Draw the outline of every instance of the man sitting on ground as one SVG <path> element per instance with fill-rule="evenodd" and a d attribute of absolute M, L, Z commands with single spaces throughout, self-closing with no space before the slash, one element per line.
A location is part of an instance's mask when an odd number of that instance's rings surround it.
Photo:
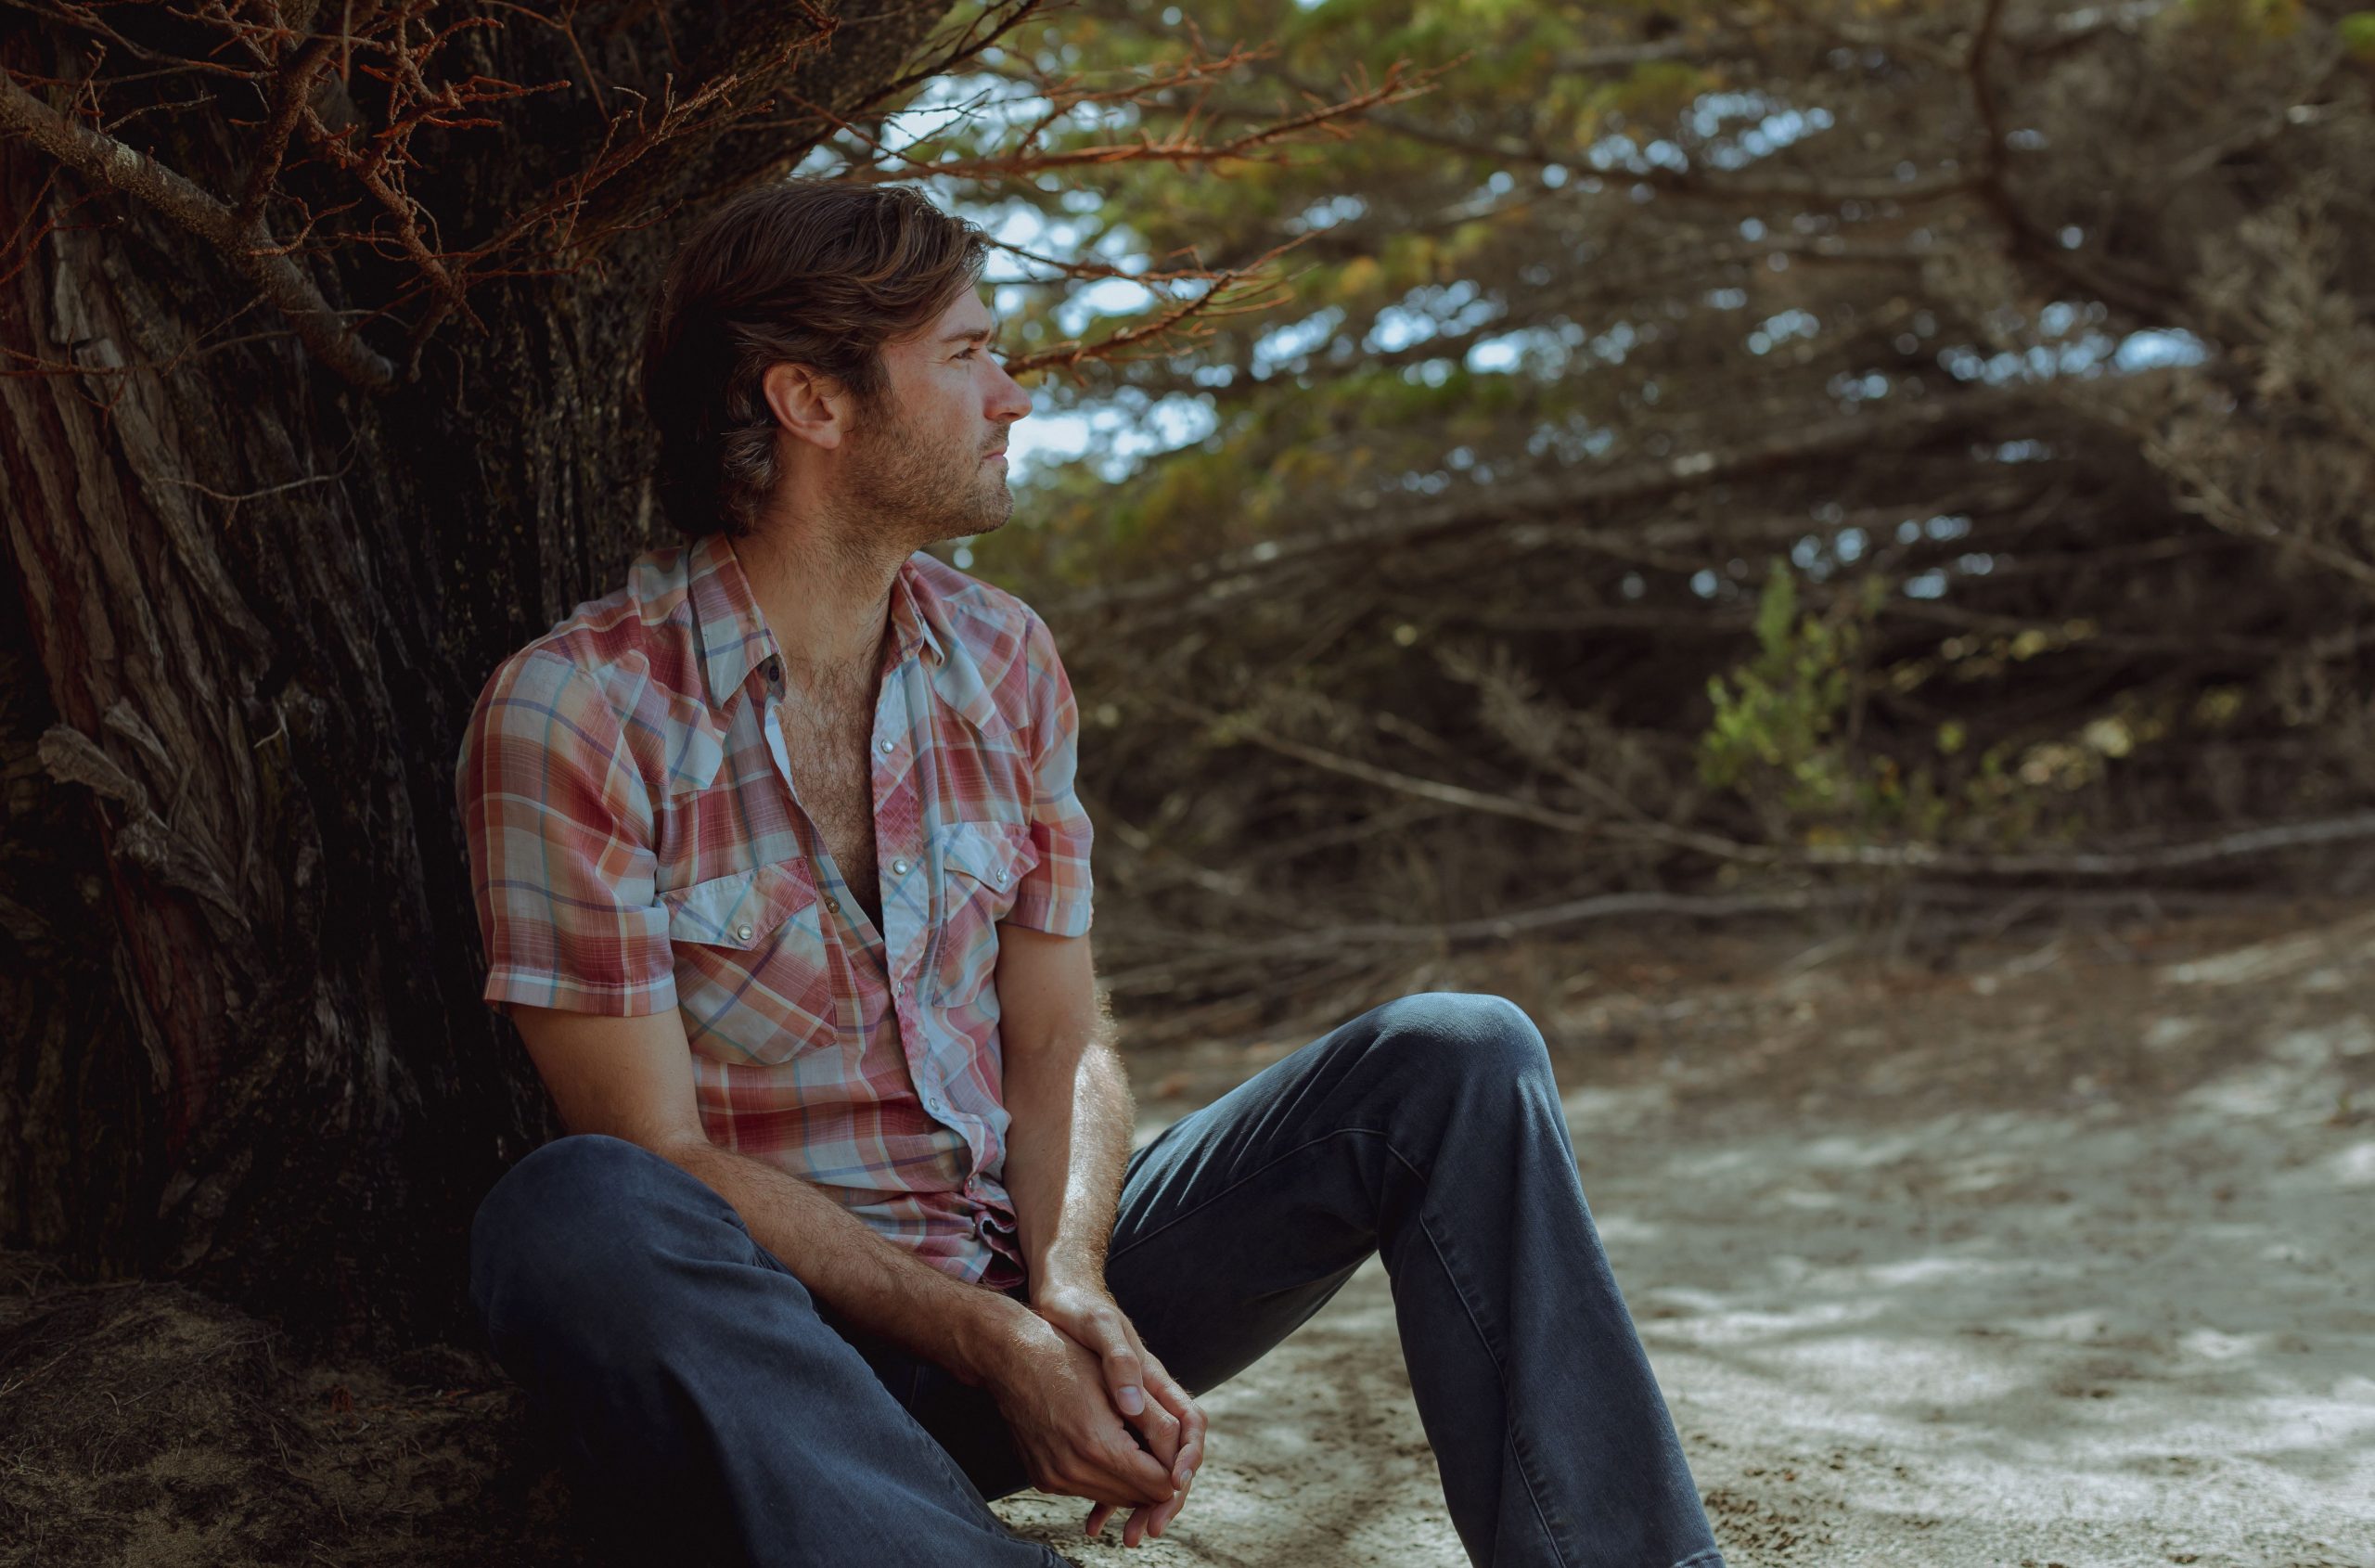
<path fill-rule="evenodd" d="M 1413 1387 L 1460 1540 L 1480 1564 L 1715 1568 L 1720 1562 L 1676 1436 L 1587 1213 L 1544 1042 L 1523 1010 L 1494 996 L 1414 994 L 1345 1022 L 1131 1153 L 1132 1103 L 1091 966 L 1090 824 L 1075 793 L 1076 708 L 1046 623 L 1024 603 L 921 552 L 928 544 L 995 530 L 1012 509 L 1002 451 L 1030 400 L 999 365 L 980 286 L 984 237 L 909 191 L 787 182 L 725 203 L 671 261 L 649 325 L 642 392 L 661 437 L 658 498 L 688 542 L 638 558 L 621 590 L 588 603 L 497 668 L 467 726 L 457 774 L 494 1002 L 514 1020 L 570 1134 L 528 1155 L 486 1196 L 472 1228 L 472 1292 L 493 1348 L 560 1433 L 575 1481 L 667 1549 L 764 1564 L 1041 1568 L 1060 1559 L 1007 1531 L 984 1502 L 1030 1485 L 1086 1499 L 1091 1535 L 1123 1510 L 1128 1545 L 1162 1532 L 1186 1502 L 1207 1441 L 1197 1396 L 1259 1358 L 1381 1251 Z"/>

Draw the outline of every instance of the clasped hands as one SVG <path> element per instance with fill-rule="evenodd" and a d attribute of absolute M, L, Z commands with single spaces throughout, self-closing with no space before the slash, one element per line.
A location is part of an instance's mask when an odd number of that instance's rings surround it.
<path fill-rule="evenodd" d="M 1202 1410 L 1146 1349 L 1127 1318 L 1101 1286 L 1062 1283 L 1035 1293 L 1029 1313 L 1018 1315 L 1005 1364 L 989 1382 L 1035 1488 L 1092 1500 L 1084 1533 L 1094 1537 L 1116 1511 L 1128 1508 L 1123 1544 L 1136 1548 L 1145 1536 L 1159 1536 L 1180 1510 L 1203 1455 L 1206 1423 Z"/>

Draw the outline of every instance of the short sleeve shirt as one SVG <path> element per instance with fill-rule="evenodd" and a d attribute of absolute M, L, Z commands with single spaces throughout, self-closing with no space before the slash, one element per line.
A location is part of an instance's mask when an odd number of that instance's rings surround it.
<path fill-rule="evenodd" d="M 1001 923 L 1073 937 L 1091 926 L 1090 823 L 1074 791 L 1078 712 L 1048 628 L 1021 599 L 918 552 L 896 573 L 869 748 L 882 919 L 869 919 L 798 799 L 781 717 L 782 660 L 725 535 L 642 555 L 621 590 L 589 603 L 498 666 L 478 700 L 461 745 L 456 780 L 488 968 L 484 999 L 634 1017 L 675 1008 L 686 1027 L 701 1123 L 712 1142 L 774 1163 L 831 1194 L 880 1233 L 956 1276 L 1003 1289 L 1023 1278 L 1013 1210 L 1001 1178 L 1006 1145 L 995 960 Z"/>

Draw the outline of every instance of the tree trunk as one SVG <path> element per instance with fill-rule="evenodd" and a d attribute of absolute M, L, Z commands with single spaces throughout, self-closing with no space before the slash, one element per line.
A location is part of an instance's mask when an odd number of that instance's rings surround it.
<path fill-rule="evenodd" d="M 644 479 L 648 452 L 634 383 L 645 303 L 668 249 L 715 198 L 794 161 L 822 127 L 733 131 L 656 155 L 616 189 L 674 212 L 620 236 L 581 271 L 480 284 L 469 297 L 486 329 L 449 318 L 409 375 L 394 336 L 370 339 L 401 372 L 391 391 L 365 392 L 326 370 L 221 253 L 139 201 L 93 186 L 25 139 L 0 135 L 0 225 L 22 264 L 0 280 L 0 503 L 10 590 L 0 600 L 0 1241 L 58 1251 L 83 1273 L 172 1275 L 271 1317 L 302 1336 L 398 1338 L 464 1333 L 468 1220 L 487 1186 L 553 1127 L 526 1055 L 477 999 L 483 971 L 452 781 L 459 728 L 494 662 L 617 578 L 662 525 Z M 499 140 L 444 141 L 414 181 L 446 237 L 486 232 L 589 153 L 598 121 L 579 88 L 533 105 Z M 596 59 L 610 80 L 698 81 L 749 53 L 757 21 L 685 6 L 683 15 L 622 22 Z M 940 12 L 929 0 L 852 22 L 773 86 L 840 108 L 892 80 Z M 227 107 L 142 147 L 210 190 L 237 191 L 248 136 Z M 481 36 L 489 73 L 529 84 L 578 78 L 567 36 L 521 22 Z M 389 297 L 402 269 L 353 247 L 296 259 L 333 307 L 362 313 Z M 85 57 L 69 36 L 19 12 L 0 26 L 0 63 L 23 81 L 80 76 Z"/>

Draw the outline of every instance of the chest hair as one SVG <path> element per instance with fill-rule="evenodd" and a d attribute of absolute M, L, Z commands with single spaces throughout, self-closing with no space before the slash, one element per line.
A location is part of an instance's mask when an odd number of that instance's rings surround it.
<path fill-rule="evenodd" d="M 780 711 L 795 790 L 854 894 L 879 928 L 881 913 L 875 830 L 870 747 L 878 686 L 871 680 L 832 678 L 805 688 L 787 681 Z"/>

